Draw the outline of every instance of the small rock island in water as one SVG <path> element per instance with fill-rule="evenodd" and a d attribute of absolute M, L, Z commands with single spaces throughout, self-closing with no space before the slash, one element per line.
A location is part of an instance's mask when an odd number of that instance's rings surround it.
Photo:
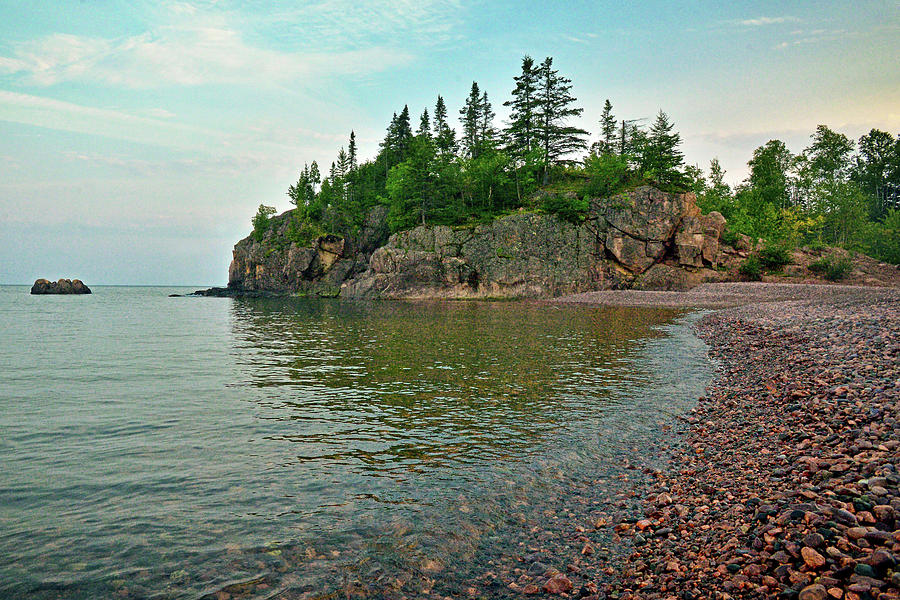
<path fill-rule="evenodd" d="M 30 294 L 37 295 L 55 294 L 59 295 L 80 294 L 91 294 L 91 289 L 80 280 L 60 279 L 56 282 L 52 282 L 46 279 L 37 279 L 33 285 Z"/>

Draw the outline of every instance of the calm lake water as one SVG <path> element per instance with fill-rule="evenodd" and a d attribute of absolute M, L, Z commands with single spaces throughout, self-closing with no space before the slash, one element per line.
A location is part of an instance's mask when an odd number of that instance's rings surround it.
<path fill-rule="evenodd" d="M 166 297 L 179 288 L 96 287 L 90 296 L 30 296 L 25 286 L 0 286 L 0 598 L 202 598 L 226 590 L 232 598 L 309 597 L 399 588 L 413 595 L 433 589 L 455 594 L 483 562 L 518 553 L 522 529 L 550 511 L 567 510 L 568 491 L 588 483 L 613 482 L 627 460 L 636 461 L 659 435 L 659 423 L 691 407 L 712 376 L 705 345 L 689 332 L 696 314 L 662 310 L 547 306 L 525 303 L 355 303 L 332 300 L 245 300 Z"/>

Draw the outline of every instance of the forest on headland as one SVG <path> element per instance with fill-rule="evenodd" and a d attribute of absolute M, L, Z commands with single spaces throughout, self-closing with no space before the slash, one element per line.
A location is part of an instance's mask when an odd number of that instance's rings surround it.
<path fill-rule="evenodd" d="M 295 208 L 285 236 L 302 247 L 327 232 L 344 237 L 358 231 L 375 205 L 387 206 L 390 229 L 398 231 L 421 225 L 465 225 L 488 221 L 515 211 L 542 211 L 576 223 L 585 217 L 591 198 L 604 198 L 646 183 L 670 191 L 693 191 L 703 212 L 717 210 L 727 218 L 726 237 L 744 234 L 777 248 L 840 246 L 900 265 L 900 137 L 875 128 L 855 141 L 823 124 L 816 128 L 806 149 L 794 155 L 781 140 L 771 140 L 754 150 L 748 162 L 749 176 L 734 188 L 726 183 L 720 162 L 713 157 L 707 169 L 684 163 L 680 134 L 662 109 L 650 124 L 616 115 L 611 101 L 606 100 L 595 135 L 570 123 L 583 112 L 572 93 L 572 81 L 560 73 L 549 56 L 539 63 L 525 55 L 505 105 L 510 117 L 499 127 L 489 94 L 474 81 L 459 113 L 459 132 L 453 127 L 445 100 L 439 95 L 431 112 L 426 107 L 416 120 L 406 105 L 392 116 L 376 157 L 360 161 L 354 131 L 326 171 L 315 161 L 304 165 L 297 180 L 286 192 Z M 261 240 L 276 209 L 261 204 L 253 220 L 253 235 Z"/>

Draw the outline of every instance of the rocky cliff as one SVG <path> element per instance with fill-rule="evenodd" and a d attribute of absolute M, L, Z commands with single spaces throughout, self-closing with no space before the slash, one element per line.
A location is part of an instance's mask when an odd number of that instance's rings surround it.
<path fill-rule="evenodd" d="M 636 287 L 647 289 L 683 289 L 701 282 L 724 278 L 715 268 L 719 257 L 719 240 L 726 222 L 720 214 L 701 215 L 692 193 L 666 193 L 646 185 L 608 199 L 593 199 L 584 221 L 575 225 L 551 215 L 520 212 L 483 225 L 467 227 L 422 226 L 387 237 L 384 208 L 375 209 L 358 235 L 345 237 L 323 236 L 307 248 L 286 242 L 285 233 L 290 221 L 290 212 L 275 218 L 271 227 L 260 242 L 249 236 L 236 245 L 228 279 L 231 292 L 336 295 L 357 298 L 485 298 L 546 297 L 592 290 Z"/>
<path fill-rule="evenodd" d="M 330 235 L 319 237 L 308 248 L 288 241 L 287 233 L 292 219 L 292 211 L 273 217 L 269 228 L 258 241 L 252 234 L 235 245 L 229 272 L 228 292 L 237 293 L 287 295 L 291 294 L 329 296 L 338 296 L 342 283 L 366 270 L 370 256 L 388 237 L 385 207 L 375 207 L 357 234 L 340 237 Z"/>
<path fill-rule="evenodd" d="M 665 289 L 688 287 L 703 280 L 717 280 L 718 242 L 726 221 L 718 213 L 702 216 L 693 195 L 666 193 L 650 187 L 641 187 L 606 200 L 593 200 L 585 221 L 577 225 L 551 215 L 520 213 L 499 219 L 490 224 L 464 228 L 422 227 L 392 235 L 387 244 L 373 253 L 366 271 L 342 284 L 342 297 L 445 297 L 452 298 L 549 297 L 591 290 L 626 288 L 634 285 Z"/>

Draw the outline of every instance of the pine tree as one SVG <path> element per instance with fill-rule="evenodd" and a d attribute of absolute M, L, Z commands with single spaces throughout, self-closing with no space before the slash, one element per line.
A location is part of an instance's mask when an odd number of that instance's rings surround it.
<path fill-rule="evenodd" d="M 683 175 L 680 170 L 683 163 L 683 155 L 679 149 L 681 142 L 680 134 L 674 130 L 674 123 L 670 123 L 667 114 L 660 110 L 655 121 L 651 127 L 644 145 L 640 163 L 641 169 L 646 175 L 662 183 L 683 183 Z"/>
<path fill-rule="evenodd" d="M 436 103 L 434 117 L 434 130 L 435 144 L 437 149 L 442 156 L 448 156 L 455 153 L 457 148 L 456 137 L 455 131 L 451 128 L 447 122 L 447 110 L 443 98 L 439 95 Z"/>
<path fill-rule="evenodd" d="M 538 72 L 531 57 L 527 55 L 522 58 L 522 73 L 514 78 L 516 85 L 512 92 L 512 99 L 503 104 L 510 108 L 510 122 L 504 134 L 507 150 L 511 155 L 520 159 L 533 150 L 535 146 L 535 135 L 537 127 L 536 118 L 537 86 Z"/>
<path fill-rule="evenodd" d="M 549 167 L 554 164 L 572 162 L 567 156 L 586 147 L 585 136 L 589 135 L 585 130 L 566 124 L 570 118 L 580 116 L 584 109 L 573 106 L 576 100 L 571 94 L 571 80 L 559 75 L 558 71 L 552 68 L 552 57 L 546 57 L 539 67 L 538 99 L 536 108 L 538 128 L 537 137 L 544 161 L 544 184 L 549 182 Z"/>

